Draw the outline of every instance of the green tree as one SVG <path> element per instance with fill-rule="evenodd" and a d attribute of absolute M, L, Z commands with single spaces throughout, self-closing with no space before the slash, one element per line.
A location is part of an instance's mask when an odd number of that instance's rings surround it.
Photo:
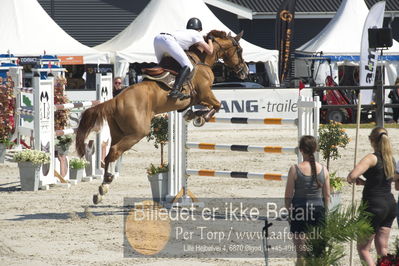
<path fill-rule="evenodd" d="M 342 124 L 331 120 L 328 124 L 321 125 L 319 131 L 319 148 L 321 152 L 323 159 L 326 160 L 327 168 L 329 171 L 330 160 L 335 160 L 341 157 L 338 148 L 345 148 L 350 140 L 344 128 L 343 130 Z"/>
<path fill-rule="evenodd" d="M 149 134 L 147 137 L 147 141 L 153 140 L 154 142 L 154 147 L 158 149 L 160 146 L 161 150 L 161 168 L 164 164 L 164 147 L 165 145 L 168 141 L 168 118 L 167 113 L 163 115 L 157 116 L 152 119 L 151 124 L 151 129 Z"/>

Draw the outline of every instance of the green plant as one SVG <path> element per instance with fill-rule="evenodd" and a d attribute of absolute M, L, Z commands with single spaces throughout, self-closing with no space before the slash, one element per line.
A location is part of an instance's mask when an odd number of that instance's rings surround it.
<path fill-rule="evenodd" d="M 46 164 L 50 162 L 50 157 L 49 153 L 43 152 L 44 151 L 26 149 L 18 152 L 14 154 L 14 160 L 18 162 L 31 162 L 34 164 Z"/>
<path fill-rule="evenodd" d="M 321 125 L 319 131 L 319 139 L 318 144 L 322 154 L 323 158 L 327 163 L 327 169 L 329 169 L 330 164 L 330 160 L 335 160 L 341 157 L 338 148 L 345 148 L 348 143 L 349 143 L 350 139 L 345 131 L 342 126 L 342 124 L 331 120 L 328 124 Z"/>
<path fill-rule="evenodd" d="M 155 167 L 152 163 L 147 169 L 147 173 L 153 172 L 155 174 L 160 172 L 164 172 L 168 171 L 168 166 L 166 165 L 165 167 L 164 156 L 164 145 L 167 143 L 168 139 L 168 118 L 167 114 L 163 114 L 165 115 L 160 115 L 153 118 L 151 122 L 151 129 L 149 134 L 147 137 L 147 141 L 153 140 L 154 142 L 154 147 L 158 149 L 160 146 L 161 150 L 161 156 L 160 167 Z M 153 169 L 149 171 L 148 169 Z"/>
<path fill-rule="evenodd" d="M 0 139 L 0 143 L 3 144 L 4 144 L 5 148 L 7 148 L 7 149 L 14 145 L 14 141 L 13 143 L 10 139 L 6 138 L 3 138 L 5 139 Z"/>
<path fill-rule="evenodd" d="M 337 176 L 336 172 L 332 172 L 331 174 L 330 172 L 330 189 L 334 192 L 338 192 L 342 191 L 343 186 L 346 184 L 345 179 L 341 177 Z"/>
<path fill-rule="evenodd" d="M 156 166 L 152 164 L 150 164 L 150 166 L 145 170 L 147 170 L 147 174 L 150 175 L 154 175 L 159 173 L 168 172 L 168 164 L 163 165 L 159 166 Z"/>
<path fill-rule="evenodd" d="M 305 265 L 309 266 L 330 265 L 341 265 L 339 261 L 345 256 L 345 249 L 343 244 L 352 241 L 364 241 L 368 239 L 373 232 L 370 221 L 371 214 L 364 211 L 366 206 L 362 205 L 358 208 L 353 205 L 343 209 L 337 208 L 326 214 L 325 224 L 317 227 L 313 227 L 309 228 L 307 239 L 305 243 L 306 249 L 308 251 L 305 255 Z M 317 234 L 310 234 L 313 232 L 320 232 Z"/>
<path fill-rule="evenodd" d="M 69 164 L 70 168 L 75 169 L 82 169 L 84 168 L 89 164 L 85 159 L 81 158 L 72 158 L 69 162 Z"/>
<path fill-rule="evenodd" d="M 65 135 L 63 136 L 57 136 L 55 145 L 59 147 L 63 150 L 65 151 L 69 149 L 69 148 L 72 143 L 72 137 Z"/>
<path fill-rule="evenodd" d="M 13 91 L 14 83 L 9 75 L 4 79 L 0 77 L 0 143 L 3 143 L 8 149 L 12 145 L 11 138 L 13 130 L 15 125 L 14 120 L 14 115 L 15 99 Z"/>

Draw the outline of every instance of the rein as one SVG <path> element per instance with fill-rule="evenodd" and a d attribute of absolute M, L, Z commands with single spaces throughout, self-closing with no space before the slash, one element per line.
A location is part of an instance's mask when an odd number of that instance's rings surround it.
<path fill-rule="evenodd" d="M 193 56 L 189 53 L 187 53 L 187 54 L 189 58 L 192 62 L 194 65 L 202 65 L 206 66 L 211 69 L 212 69 L 212 66 L 209 65 L 200 61 L 197 62 Z"/>
<path fill-rule="evenodd" d="M 242 49 L 239 45 L 239 44 L 234 38 L 230 37 L 229 40 L 231 40 L 234 47 L 236 47 L 235 53 L 238 55 L 239 60 L 239 64 L 238 64 L 233 67 L 231 67 L 236 74 L 237 72 L 237 74 L 243 70 L 243 67 L 240 66 L 244 63 L 242 62 L 244 62 L 242 58 Z M 224 55 L 226 52 L 229 48 L 228 49 L 224 48 L 214 37 L 213 42 L 216 43 L 220 48 L 216 54 L 217 59 L 221 57 L 219 53 L 221 49 Z"/>

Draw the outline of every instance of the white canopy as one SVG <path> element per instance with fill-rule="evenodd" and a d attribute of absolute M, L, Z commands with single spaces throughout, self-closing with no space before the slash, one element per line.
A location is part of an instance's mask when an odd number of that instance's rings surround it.
<path fill-rule="evenodd" d="M 205 34 L 214 29 L 229 32 L 231 31 L 213 14 L 202 0 L 152 0 L 134 21 L 126 28 L 112 39 L 93 48 L 103 51 L 110 51 L 115 53 L 115 63 L 126 62 L 132 63 L 137 62 L 156 62 L 153 46 L 153 40 L 155 36 L 161 32 L 172 32 L 176 30 L 185 28 L 189 18 L 196 17 L 202 21 L 203 33 Z M 240 43 L 243 48 L 243 57 L 246 62 L 265 62 L 270 81 L 274 84 L 278 84 L 278 51 L 265 49 L 252 44 L 242 39 Z"/>
<path fill-rule="evenodd" d="M 337 77 L 338 66 L 343 64 L 354 65 L 358 65 L 360 58 L 360 51 L 361 41 L 364 23 L 369 11 L 364 0 L 343 0 L 335 16 L 321 32 L 312 39 L 300 47 L 295 52 L 296 61 L 295 59 L 296 76 L 306 76 L 308 71 L 309 62 L 309 58 L 319 57 L 331 59 L 331 66 L 334 73 L 333 76 Z M 398 72 L 399 50 L 399 43 L 394 40 L 393 45 L 389 50 L 384 50 L 384 61 L 387 68 L 387 83 L 392 84 L 395 80 Z M 323 83 L 324 81 L 326 72 L 330 72 L 330 66 L 326 62 L 318 74 L 322 77 L 315 77 L 317 83 Z"/>
<path fill-rule="evenodd" d="M 16 56 L 36 56 L 43 55 L 44 51 L 48 54 L 60 56 L 77 57 L 82 55 L 84 64 L 90 63 L 94 64 L 101 63 L 109 63 L 109 58 L 108 53 L 98 51 L 82 44 L 66 33 L 62 28 L 57 25 L 36 0 L 1 0 L 0 5 L 1 12 L 0 21 L 0 30 L 1 34 L 0 49 L 0 53 L 10 53 Z"/>

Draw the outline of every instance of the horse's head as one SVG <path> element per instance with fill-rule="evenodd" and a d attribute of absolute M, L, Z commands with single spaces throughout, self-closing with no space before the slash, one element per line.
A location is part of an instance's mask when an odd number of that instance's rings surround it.
<path fill-rule="evenodd" d="M 237 75 L 241 79 L 245 79 L 248 74 L 248 68 L 242 57 L 242 49 L 239 43 L 239 41 L 243 35 L 243 31 L 233 38 L 229 32 L 228 36 L 224 31 L 215 31 L 215 30 L 208 33 L 207 38 L 213 38 L 214 50 L 215 50 L 217 59 L 223 59 L 224 64 L 232 69 Z"/>

